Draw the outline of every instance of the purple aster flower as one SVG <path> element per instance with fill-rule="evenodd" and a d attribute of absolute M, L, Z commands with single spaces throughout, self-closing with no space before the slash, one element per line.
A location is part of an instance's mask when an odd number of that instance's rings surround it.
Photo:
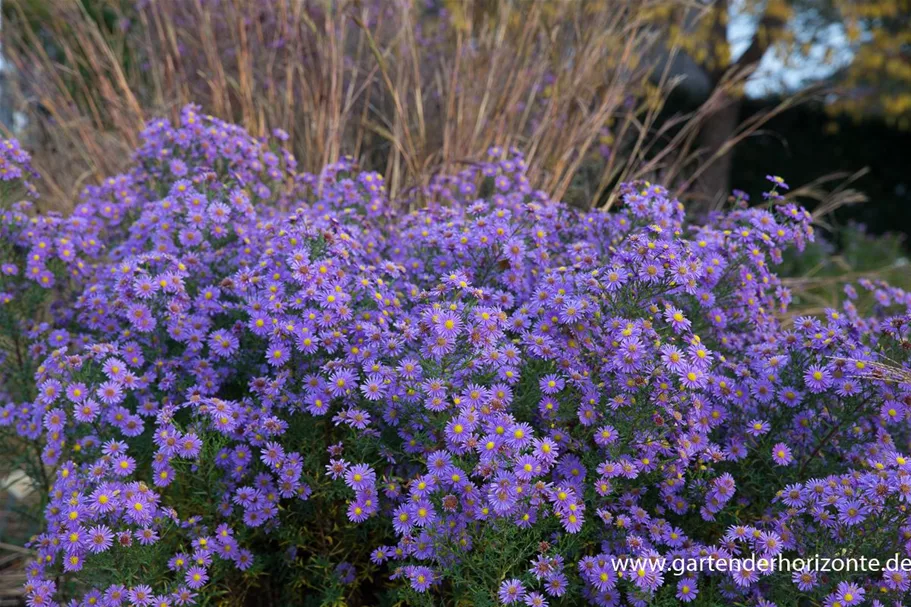
<path fill-rule="evenodd" d="M 112 405 L 119 404 L 123 399 L 123 391 L 120 383 L 116 381 L 107 381 L 99 387 L 96 393 L 97 397 L 106 405 Z"/>
<path fill-rule="evenodd" d="M 851 607 L 860 603 L 864 600 L 865 590 L 856 584 L 843 581 L 838 584 L 835 594 L 840 602 L 846 607 Z"/>
<path fill-rule="evenodd" d="M 669 306 L 664 313 L 665 318 L 674 330 L 677 333 L 681 333 L 690 329 L 692 323 L 686 318 L 681 310 L 672 306 Z"/>
<path fill-rule="evenodd" d="M 235 353 L 239 345 L 238 339 L 234 335 L 222 330 L 211 333 L 209 340 L 209 344 L 215 354 L 221 357 L 228 357 Z"/>
<path fill-rule="evenodd" d="M 748 567 L 737 567 L 732 571 L 731 576 L 736 585 L 746 589 L 759 581 L 759 575 L 758 568 Z"/>
<path fill-rule="evenodd" d="M 119 584 L 115 584 L 108 587 L 104 594 L 103 599 L 105 607 L 119 607 L 128 594 L 125 586 Z"/>
<path fill-rule="evenodd" d="M 770 175 L 766 175 L 766 179 L 772 183 L 774 187 L 783 189 L 788 191 L 789 187 L 788 184 L 786 184 L 783 178 L 779 176 Z"/>
<path fill-rule="evenodd" d="M 409 569 L 408 574 L 408 578 L 413 589 L 419 592 L 426 592 L 435 581 L 435 574 L 430 568 L 422 566 L 416 566 Z"/>
<path fill-rule="evenodd" d="M 168 564 L 168 568 L 172 571 L 181 571 L 185 569 L 189 566 L 189 556 L 184 553 L 178 553 L 169 559 Z"/>
<path fill-rule="evenodd" d="M 421 500 L 413 505 L 411 509 L 411 515 L 416 526 L 425 527 L 432 524 L 436 519 L 436 513 L 434 507 L 429 501 Z"/>
<path fill-rule="evenodd" d="M 85 423 L 90 423 L 97 417 L 100 410 L 100 406 L 98 402 L 92 399 L 85 399 L 74 407 L 74 417 L 77 421 Z"/>
<path fill-rule="evenodd" d="M 440 335 L 448 339 L 455 339 L 459 334 L 462 327 L 462 321 L 460 317 L 457 313 L 449 311 L 445 311 L 440 313 L 434 325 L 434 330 Z"/>
<path fill-rule="evenodd" d="M 62 431 L 66 420 L 66 415 L 64 411 L 60 409 L 52 409 L 45 414 L 44 419 L 44 425 L 46 429 L 52 432 L 58 432 Z"/>
<path fill-rule="evenodd" d="M 602 447 L 609 445 L 617 440 L 617 430 L 613 426 L 607 425 L 605 426 L 601 426 L 595 434 L 595 442 Z"/>
<path fill-rule="evenodd" d="M 115 459 L 112 463 L 112 471 L 119 476 L 128 476 L 133 473 L 136 467 L 136 463 L 135 459 L 129 456 L 124 455 Z"/>
<path fill-rule="evenodd" d="M 88 533 L 88 539 L 87 544 L 90 551 L 94 553 L 100 553 L 109 549 L 113 544 L 114 535 L 106 525 L 100 525 L 90 529 Z"/>
<path fill-rule="evenodd" d="M 248 550 L 244 549 L 239 549 L 235 557 L 235 564 L 239 570 L 244 571 L 248 569 L 252 566 L 253 562 L 253 557 L 252 553 Z"/>
<path fill-rule="evenodd" d="M 776 443 L 772 449 L 772 458 L 775 463 L 780 466 L 786 466 L 792 463 L 793 459 L 792 453 L 789 447 L 783 443 Z"/>
<path fill-rule="evenodd" d="M 781 538 L 777 533 L 771 532 L 761 532 L 755 541 L 756 548 L 764 557 L 771 557 L 776 555 L 781 552 L 783 545 Z"/>
<path fill-rule="evenodd" d="M 750 421 L 748 425 L 746 430 L 748 434 L 755 437 L 760 436 L 769 432 L 770 428 L 769 423 L 763 420 L 753 419 L 755 420 Z"/>
<path fill-rule="evenodd" d="M 855 499 L 845 499 L 838 503 L 838 511 L 840 520 L 845 524 L 849 526 L 853 526 L 858 524 L 867 518 L 867 507 L 861 502 Z"/>
<path fill-rule="evenodd" d="M 273 342 L 269 347 L 267 351 L 267 361 L 271 366 L 278 367 L 284 365 L 290 358 L 290 349 L 280 343 Z"/>
<path fill-rule="evenodd" d="M 782 491 L 781 496 L 782 501 L 789 507 L 798 507 L 803 505 L 805 501 L 802 484 L 790 484 Z"/>
<path fill-rule="evenodd" d="M 536 592 L 530 592 L 525 595 L 524 603 L 528 607 L 548 607 L 549 604 L 546 598 L 543 594 Z"/>
<path fill-rule="evenodd" d="M 372 374 L 367 377 L 365 382 L 360 386 L 360 390 L 367 399 L 371 401 L 376 401 L 381 399 L 384 395 L 386 391 L 386 387 L 384 379 L 382 376 L 376 374 Z"/>
<path fill-rule="evenodd" d="M 521 582 L 517 579 L 509 579 L 501 583 L 498 592 L 498 596 L 502 604 L 508 605 L 522 601 L 525 596 L 526 592 Z"/>
<path fill-rule="evenodd" d="M 911 587 L 911 578 L 907 572 L 893 566 L 890 566 L 883 574 L 883 582 L 887 588 L 904 593 Z"/>
<path fill-rule="evenodd" d="M 89 395 L 88 389 L 84 383 L 76 382 L 78 383 L 73 383 L 67 386 L 66 393 L 68 399 L 77 404 L 83 402 Z"/>
<path fill-rule="evenodd" d="M 135 535 L 139 543 L 144 546 L 151 545 L 158 541 L 159 537 L 156 531 L 149 527 L 144 527 L 144 528 L 137 530 Z"/>
<path fill-rule="evenodd" d="M 608 292 L 613 292 L 617 291 L 628 281 L 629 273 L 621 266 L 613 266 L 603 272 L 602 279 Z"/>
<path fill-rule="evenodd" d="M 557 375 L 552 374 L 542 377 L 539 381 L 539 386 L 542 392 L 550 395 L 559 393 L 564 388 L 564 380 Z"/>
<path fill-rule="evenodd" d="M 514 425 L 508 430 L 507 439 L 510 445 L 517 449 L 521 449 L 530 443 L 533 438 L 533 430 L 529 424 L 525 423 L 519 423 Z"/>
<path fill-rule="evenodd" d="M 330 392 L 334 397 L 339 397 L 343 396 L 355 387 L 356 383 L 353 374 L 349 371 L 341 369 L 332 374 L 328 384 Z"/>
<path fill-rule="evenodd" d="M 270 440 L 262 449 L 261 454 L 261 459 L 267 466 L 274 467 L 281 463 L 285 456 L 284 448 L 278 443 Z"/>
<path fill-rule="evenodd" d="M 368 519 L 371 513 L 371 512 L 365 503 L 358 501 L 354 501 L 348 505 L 347 514 L 349 520 L 356 523 L 360 523 Z"/>
<path fill-rule="evenodd" d="M 690 577 L 687 577 L 680 580 L 677 585 L 677 590 L 675 595 L 678 600 L 687 603 L 691 602 L 696 599 L 699 591 L 696 580 Z"/>
<path fill-rule="evenodd" d="M 207 571 L 204 567 L 194 566 L 188 569 L 184 578 L 188 587 L 194 590 L 200 589 L 202 587 L 206 584 L 209 578 Z"/>
<path fill-rule="evenodd" d="M 546 577 L 544 588 L 546 595 L 553 597 L 562 597 L 566 592 L 568 585 L 565 575 L 561 572 L 555 572 Z"/>
<path fill-rule="evenodd" d="M 695 389 L 705 387 L 707 379 L 703 371 L 693 366 L 684 366 L 680 373 L 681 384 L 688 389 Z"/>
<path fill-rule="evenodd" d="M 153 596 L 151 587 L 147 585 L 139 585 L 129 589 L 128 593 L 129 600 L 135 605 L 139 607 L 145 607 L 152 604 Z"/>
<path fill-rule="evenodd" d="M 801 592 L 806 592 L 811 590 L 818 584 L 818 575 L 815 571 L 805 568 L 798 571 L 794 571 L 792 574 L 792 580 Z"/>
<path fill-rule="evenodd" d="M 356 491 L 361 491 L 374 485 L 376 478 L 374 471 L 366 464 L 356 464 L 347 469 L 345 476 L 345 483 L 350 487 Z"/>
<path fill-rule="evenodd" d="M 804 379 L 808 389 L 814 393 L 820 393 L 828 389 L 831 384 L 831 376 L 827 368 L 819 365 L 813 365 L 808 368 L 804 374 Z"/>
<path fill-rule="evenodd" d="M 190 458 L 194 458 L 198 456 L 202 447 L 202 441 L 196 434 L 188 433 L 181 438 L 178 442 L 178 452 L 181 457 Z"/>

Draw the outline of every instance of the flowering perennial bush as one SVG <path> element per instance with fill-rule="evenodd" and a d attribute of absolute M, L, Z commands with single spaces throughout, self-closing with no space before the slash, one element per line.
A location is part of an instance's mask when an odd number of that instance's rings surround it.
<path fill-rule="evenodd" d="M 789 245 L 799 248 L 814 237 L 807 212 L 780 199 L 784 183 L 774 178 L 768 205 L 712 215 L 703 226 L 686 224 L 683 207 L 658 185 L 624 185 L 622 208 L 612 213 L 575 211 L 530 188 L 520 154 L 492 148 L 490 160 L 432 183 L 392 206 L 379 176 L 342 159 L 316 176 L 298 173 L 279 132 L 266 141 L 186 107 L 177 126 L 160 120 L 147 126 L 132 170 L 86 190 L 71 216 L 29 215 L 27 202 L 8 206 L 0 218 L 4 347 L 0 425 L 38 446 L 49 477 L 44 530 L 32 543 L 38 557 L 28 570 L 28 604 L 172 606 L 232 598 L 226 593 L 284 585 L 284 601 L 376 600 L 391 595 L 411 604 L 433 604 L 442 598 L 472 604 L 794 604 L 800 595 L 832 607 L 899 602 L 911 587 L 909 572 L 693 572 L 680 578 L 657 566 L 657 558 L 728 559 L 748 554 L 911 556 L 911 462 L 906 454 L 911 384 L 907 381 L 910 295 L 881 283 L 861 281 L 879 302 L 871 318 L 858 315 L 851 286 L 843 309 L 783 323 L 790 295 L 770 268 Z M 8 187 L 31 175 L 27 157 L 11 141 L 2 148 L 0 175 Z M 614 556 L 650 557 L 655 565 L 619 572 Z"/>

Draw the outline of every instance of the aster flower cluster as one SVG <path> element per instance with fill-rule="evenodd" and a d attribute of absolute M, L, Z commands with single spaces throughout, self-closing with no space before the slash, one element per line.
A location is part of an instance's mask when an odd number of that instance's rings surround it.
<path fill-rule="evenodd" d="M 26 196 L 33 198 L 37 196 L 37 191 L 31 180 L 37 177 L 37 173 L 31 165 L 31 158 L 16 139 L 9 139 L 0 141 L 0 188 L 7 188 L 14 184 L 24 189 Z"/>
<path fill-rule="evenodd" d="M 832 607 L 902 601 L 911 586 L 908 572 L 832 574 L 702 570 L 678 576 L 656 565 L 623 572 L 616 558 L 729 560 L 750 554 L 911 554 L 911 523 L 904 504 L 911 496 L 907 430 L 911 390 L 907 374 L 911 295 L 878 282 L 861 281 L 876 303 L 870 316 L 859 314 L 853 287 L 842 309 L 784 322 L 791 294 L 771 269 L 788 246 L 800 249 L 814 237 L 808 212 L 784 202 L 714 214 L 702 225 L 687 224 L 683 206 L 658 185 L 625 184 L 620 210 L 581 212 L 555 202 L 529 184 L 520 152 L 493 148 L 488 161 L 439 177 L 400 200 L 389 201 L 381 177 L 343 159 L 317 175 L 300 174 L 279 133 L 262 140 L 187 106 L 178 124 L 149 123 L 130 171 L 88 188 L 69 217 L 35 215 L 19 204 L 3 212 L 2 320 L 12 340 L 1 377 L 0 429 L 36 444 L 49 477 L 44 531 L 31 543 L 39 556 L 27 571 L 29 605 L 186 606 L 216 595 L 228 583 L 253 584 L 276 553 L 311 579 L 318 568 L 340 594 L 377 575 L 406 602 L 447 593 L 471 603 L 641 605 L 660 599 L 788 606 L 799 593 Z M 49 307 L 34 306 L 35 292 L 53 300 Z"/>

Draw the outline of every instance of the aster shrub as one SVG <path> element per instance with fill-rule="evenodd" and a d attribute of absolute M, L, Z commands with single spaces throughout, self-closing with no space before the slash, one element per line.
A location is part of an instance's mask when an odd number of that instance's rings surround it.
<path fill-rule="evenodd" d="M 7 201 L 0 216 L 3 353 L 0 431 L 40 456 L 36 474 L 45 475 L 44 529 L 30 543 L 37 557 L 27 570 L 28 605 L 156 606 L 222 603 L 554 605 L 737 604 L 889 604 L 904 599 L 911 582 L 907 571 L 670 571 L 659 559 L 724 560 L 748 556 L 911 556 L 911 464 L 907 458 L 909 294 L 875 281 L 847 287 L 844 308 L 786 322 L 790 295 L 772 269 L 787 248 L 800 250 L 814 237 L 808 212 L 781 199 L 785 183 L 775 178 L 762 206 L 736 205 L 696 226 L 662 187 L 640 182 L 622 186 L 622 204 L 610 212 L 574 210 L 531 188 L 520 152 L 493 148 L 488 161 L 434 179 L 391 204 L 381 176 L 343 159 L 315 175 L 299 173 L 280 132 L 260 140 L 189 106 L 177 125 L 158 120 L 147 125 L 129 171 L 85 190 L 70 216 L 36 215 L 24 203 Z M 28 156 L 6 142 L 0 160 L 3 184 L 28 186 Z M 856 288 L 873 293 L 876 306 L 867 318 L 855 309 Z M 642 557 L 641 565 L 625 571 L 619 557 Z"/>

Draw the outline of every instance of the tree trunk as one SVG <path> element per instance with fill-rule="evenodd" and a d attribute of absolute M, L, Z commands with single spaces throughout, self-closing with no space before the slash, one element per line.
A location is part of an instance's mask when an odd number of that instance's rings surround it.
<path fill-rule="evenodd" d="M 709 163 L 695 184 L 696 204 L 698 211 L 705 212 L 719 207 L 726 200 L 730 190 L 730 177 L 732 165 L 732 153 L 728 146 L 738 129 L 741 104 L 741 99 L 725 92 L 719 95 L 717 109 L 709 115 L 699 134 L 699 146 L 703 151 L 701 158 L 703 163 Z"/>
<path fill-rule="evenodd" d="M 0 125 L 12 130 L 13 126 L 13 121 L 11 97 L 8 90 L 9 83 L 7 81 L 7 72 L 3 50 L 3 44 L 2 29 L 3 25 L 2 8 L 2 0 L 0 0 Z"/>
<path fill-rule="evenodd" d="M 729 195 L 732 164 L 732 140 L 737 134 L 742 97 L 731 94 L 726 74 L 741 74 L 733 80 L 748 75 L 759 64 L 773 40 L 777 39 L 785 25 L 780 5 L 785 0 L 770 0 L 766 7 L 748 47 L 738 59 L 723 69 L 719 66 L 709 67 L 709 74 L 716 90 L 710 94 L 710 102 L 713 106 L 700 130 L 698 143 L 703 152 L 700 161 L 707 164 L 694 185 L 695 202 L 694 208 L 698 214 L 721 207 Z M 715 45 L 727 45 L 727 24 L 730 18 L 729 0 L 713 0 L 714 18 L 711 38 Z M 772 10 L 774 2 L 779 9 Z"/>

